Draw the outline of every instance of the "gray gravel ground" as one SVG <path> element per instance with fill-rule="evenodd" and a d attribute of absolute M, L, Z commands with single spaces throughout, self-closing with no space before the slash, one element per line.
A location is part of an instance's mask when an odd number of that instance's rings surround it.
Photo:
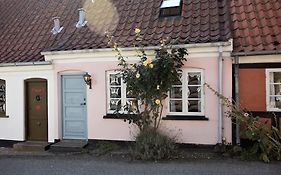
<path fill-rule="evenodd" d="M 156 175 L 205 175 L 203 174 L 212 175 L 220 175 L 224 174 L 231 175 L 237 174 L 238 175 L 281 175 L 281 162 L 274 162 L 267 164 L 256 161 L 242 161 L 234 159 L 201 159 L 160 162 L 152 162 L 132 161 L 128 158 L 116 157 L 113 158 L 109 157 L 96 157 L 91 155 L 83 154 L 81 155 L 73 155 L 31 156 L 6 156 L 0 155 L 0 175 L 32 175 L 30 174 L 39 175 L 86 175 L 90 174 L 95 175 L 143 175 L 147 174 Z"/>

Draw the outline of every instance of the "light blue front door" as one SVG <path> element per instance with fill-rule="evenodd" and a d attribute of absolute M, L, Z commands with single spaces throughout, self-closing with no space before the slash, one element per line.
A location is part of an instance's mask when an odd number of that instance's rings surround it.
<path fill-rule="evenodd" d="M 83 75 L 63 75 L 62 78 L 62 113 L 63 135 L 63 139 L 87 139 L 87 125 L 86 104 L 86 87 L 85 83 L 83 79 Z"/>

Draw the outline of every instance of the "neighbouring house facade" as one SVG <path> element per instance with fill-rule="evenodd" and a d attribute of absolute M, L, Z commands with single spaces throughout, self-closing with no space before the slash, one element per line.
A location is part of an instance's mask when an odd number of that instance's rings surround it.
<path fill-rule="evenodd" d="M 157 0 L 124 0 L 98 0 L 94 1 L 88 0 L 39 1 L 35 0 L 20 1 L 12 0 L 2 0 L 0 6 L 0 63 L 0 139 L 21 141 L 34 140 L 53 142 L 64 139 L 87 139 L 131 141 L 138 130 L 133 126 L 114 114 L 116 107 L 133 99 L 126 93 L 126 87 L 121 78 L 117 76 L 118 62 L 116 55 L 108 45 L 105 32 L 110 33 L 121 49 L 123 55 L 128 57 L 128 61 L 137 61 L 137 57 L 133 47 L 135 28 L 141 29 L 141 33 L 145 47 L 149 56 L 153 58 L 154 50 L 159 47 L 161 39 L 167 38 L 173 42 L 173 46 L 187 48 L 189 54 L 183 68 L 182 80 L 180 84 L 175 85 L 166 101 L 161 129 L 173 135 L 178 135 L 179 142 L 184 143 L 213 145 L 224 141 L 231 143 L 232 137 L 231 120 L 224 116 L 224 108 L 215 94 L 203 85 L 206 83 L 225 96 L 232 98 L 232 43 L 229 16 L 229 5 L 227 0 L 169 0 L 165 1 Z M 91 88 L 85 84 L 83 77 L 87 72 L 91 77 Z"/>
<path fill-rule="evenodd" d="M 278 127 L 281 135 L 281 129 L 280 125 L 281 119 L 280 93 L 281 71 L 281 25 L 281 2 L 277 0 L 252 0 L 246 1 L 240 0 L 236 1 L 232 0 L 231 5 L 231 13 L 233 36 L 233 51 L 235 75 L 235 89 L 236 99 L 242 107 L 247 109 L 255 116 L 259 116 L 262 121 Z"/>

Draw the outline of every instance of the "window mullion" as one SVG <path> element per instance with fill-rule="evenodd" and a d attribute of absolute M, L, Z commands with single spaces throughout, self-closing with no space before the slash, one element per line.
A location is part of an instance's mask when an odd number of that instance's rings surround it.
<path fill-rule="evenodd" d="M 188 106 L 187 108 L 188 102 L 188 96 L 187 98 L 188 90 L 188 86 L 187 88 L 188 82 L 188 78 L 187 80 L 188 76 L 187 77 L 188 72 L 187 71 L 183 71 L 182 84 L 182 91 L 183 107 L 183 113 L 188 113 Z"/>
<path fill-rule="evenodd" d="M 203 82 L 204 82 L 203 78 L 203 74 L 204 73 L 200 72 L 201 82 L 200 91 L 201 95 L 200 102 L 200 108 L 201 114 L 204 110 L 204 98 L 205 100 L 204 96 L 204 92 L 203 87 L 204 89 Z"/>
<path fill-rule="evenodd" d="M 123 79 L 121 79 L 121 104 L 123 107 L 126 103 L 126 99 L 127 101 L 126 96 L 126 85 L 123 81 Z"/>
<path fill-rule="evenodd" d="M 111 97 L 110 91 L 111 87 L 110 82 L 110 73 L 107 73 L 107 111 L 110 111 L 110 104 L 111 100 L 110 95 Z"/>

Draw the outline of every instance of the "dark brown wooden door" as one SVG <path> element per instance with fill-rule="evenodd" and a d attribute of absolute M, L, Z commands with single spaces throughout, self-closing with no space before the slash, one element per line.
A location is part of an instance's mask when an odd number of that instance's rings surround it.
<path fill-rule="evenodd" d="M 26 81 L 26 115 L 27 123 L 26 121 L 27 127 L 27 139 L 30 140 L 43 141 L 47 141 L 48 134 L 47 123 L 48 123 L 47 116 L 47 84 L 46 80 L 40 79 L 32 79 Z"/>

